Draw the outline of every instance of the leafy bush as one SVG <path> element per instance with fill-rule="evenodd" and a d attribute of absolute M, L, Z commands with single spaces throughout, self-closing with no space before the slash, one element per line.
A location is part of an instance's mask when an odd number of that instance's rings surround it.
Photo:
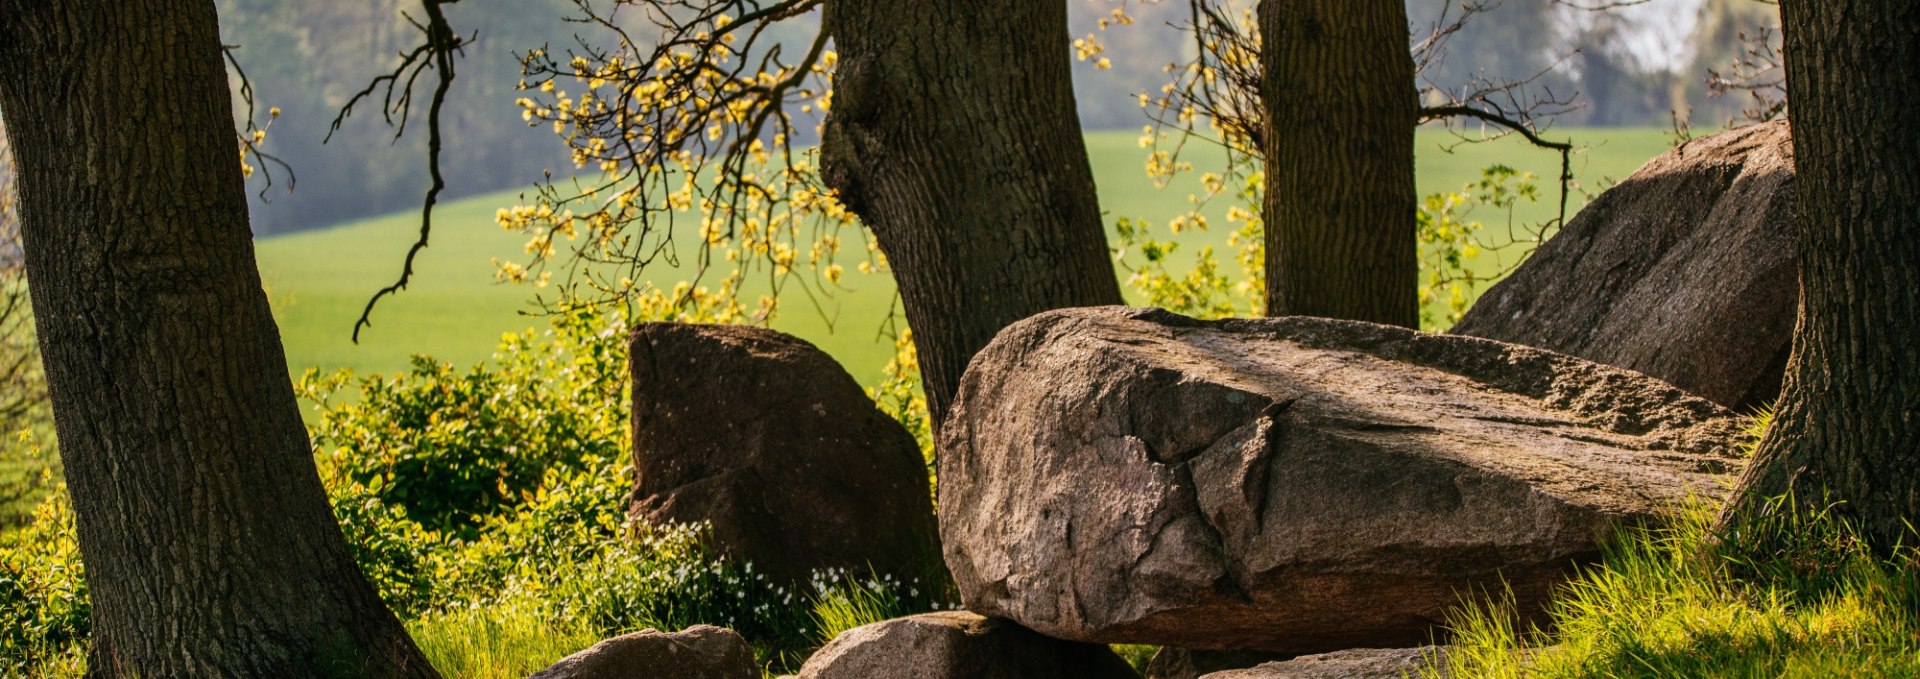
<path fill-rule="evenodd" d="M 867 612 L 891 616 L 931 609 L 952 596 L 946 583 L 899 582 L 889 575 L 861 578 L 835 572 L 795 586 L 775 582 L 752 566 L 713 553 L 699 527 L 630 525 L 626 505 L 632 481 L 627 423 L 626 322 L 618 315 L 577 307 L 554 317 L 550 331 L 506 336 L 494 361 L 462 373 L 422 358 L 408 375 L 354 381 L 350 375 L 306 376 L 299 391 L 319 406 L 321 416 L 312 429 L 336 513 L 363 567 L 395 609 L 434 636 L 437 649 L 464 649 L 482 656 L 447 663 L 475 662 L 479 675 L 519 672 L 514 652 L 548 653 L 553 649 L 538 643 L 459 641 L 460 635 L 516 634 L 533 620 L 551 634 L 597 638 L 647 628 L 674 630 L 701 623 L 731 627 L 753 642 L 768 666 L 787 669 L 823 640 L 815 616 L 816 601 L 855 592 L 869 593 L 878 603 Z M 908 352 L 875 394 L 924 430 L 924 405 L 908 393 L 916 384 Z M 359 387 L 358 401 L 338 398 L 351 384 Z"/>
<path fill-rule="evenodd" d="M 71 664 L 84 654 L 84 642 L 90 630 L 90 606 L 69 504 L 64 489 L 57 488 L 35 510 L 27 527 L 0 537 L 0 675 L 32 674 L 51 664 Z"/>
<path fill-rule="evenodd" d="M 317 404 L 320 415 L 311 432 L 330 484 L 402 509 L 408 519 L 431 531 L 474 538 L 481 520 L 514 507 L 551 480 L 549 474 L 611 469 L 625 458 L 626 394 L 625 323 L 619 318 L 580 308 L 557 314 L 550 333 L 506 334 L 492 365 L 479 365 L 463 373 L 425 357 L 416 357 L 411 372 L 393 377 L 371 376 L 359 380 L 359 402 L 332 405 L 352 376 L 345 372 L 323 377 L 310 370 L 297 385 L 298 393 Z"/>
<path fill-rule="evenodd" d="M 893 574 L 818 573 L 809 583 L 776 583 L 752 565 L 724 558 L 709 547 L 701 527 L 631 525 L 626 506 L 632 480 L 627 423 L 626 323 L 620 315 L 572 308 L 554 317 L 549 331 L 506 335 L 494 360 L 463 372 L 422 357 L 409 373 L 388 377 L 306 374 L 296 389 L 319 409 L 311 430 L 323 479 L 354 556 L 388 602 L 409 624 L 436 665 L 454 677 L 521 676 L 602 637 L 647 628 L 674 630 L 701 623 L 732 627 L 754 644 L 766 666 L 790 670 L 813 648 L 848 626 L 951 605 L 951 584 L 902 580 Z M 60 494 L 44 503 L 26 531 L 0 538 L 0 655 L 16 671 L 43 671 L 52 663 L 77 664 L 88 629 L 88 608 L 65 495 Z M 902 354 L 888 383 L 875 391 L 926 434 L 910 353 Z"/>

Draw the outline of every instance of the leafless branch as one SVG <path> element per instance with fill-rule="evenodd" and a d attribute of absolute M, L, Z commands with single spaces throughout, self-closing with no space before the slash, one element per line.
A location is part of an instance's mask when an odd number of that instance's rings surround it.
<path fill-rule="evenodd" d="M 401 273 L 395 282 L 379 290 L 369 299 L 354 325 L 351 338 L 357 343 L 361 330 L 371 325 L 370 314 L 381 299 L 406 288 L 413 274 L 416 258 L 428 245 L 432 229 L 433 212 L 440 194 L 446 188 L 441 166 L 443 139 L 441 124 L 443 106 L 455 76 L 456 56 L 463 54 L 465 45 L 473 40 L 473 36 L 463 37 L 453 31 L 444 14 L 443 8 L 460 0 L 422 0 L 422 9 L 427 19 L 424 25 L 409 14 L 402 14 L 423 36 L 422 43 L 400 54 L 401 62 L 391 72 L 377 76 L 364 88 L 350 98 L 331 123 L 325 141 L 329 141 L 361 100 L 370 98 L 378 91 L 382 97 L 381 112 L 386 123 L 395 129 L 395 140 L 404 134 L 411 113 L 414 90 L 421 75 L 431 69 L 436 80 L 431 92 L 426 121 L 428 127 L 427 158 L 431 183 L 425 194 L 418 236 L 405 255 Z"/>
<path fill-rule="evenodd" d="M 1715 97 L 1744 92 L 1750 99 L 1749 104 L 1741 109 L 1739 119 L 1729 121 L 1730 125 L 1753 124 L 1779 119 L 1787 114 L 1788 94 L 1778 28 L 1763 26 L 1752 32 L 1743 31 L 1738 34 L 1743 49 L 1727 70 L 1709 69 L 1706 81 L 1709 95 Z"/>
<path fill-rule="evenodd" d="M 287 175 L 287 189 L 290 193 L 297 185 L 297 178 L 291 166 L 281 158 L 261 150 L 261 143 L 277 116 L 271 114 L 265 125 L 258 125 L 255 94 L 252 83 L 235 55 L 240 45 L 223 45 L 223 53 L 240 85 L 238 92 L 246 107 L 244 128 L 236 133 L 242 148 L 243 167 L 249 167 L 244 160 L 249 155 L 261 159 L 260 167 L 265 182 L 257 196 L 267 201 L 267 194 L 275 182 L 272 171 L 273 166 L 279 166 Z"/>

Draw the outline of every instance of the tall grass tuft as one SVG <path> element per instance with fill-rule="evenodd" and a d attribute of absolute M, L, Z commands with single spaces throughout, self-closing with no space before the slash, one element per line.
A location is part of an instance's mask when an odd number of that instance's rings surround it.
<path fill-rule="evenodd" d="M 1874 554 L 1844 522 L 1828 514 L 1778 513 L 1764 525 L 1750 525 L 1735 533 L 1714 532 L 1715 506 L 1703 502 L 1687 506 L 1670 527 L 1630 530 L 1608 548 L 1600 564 L 1581 573 L 1547 607 L 1552 631 L 1517 625 L 1511 598 L 1465 605 L 1451 618 L 1454 651 L 1429 662 L 1429 673 L 1443 669 L 1458 677 L 1811 677 L 1838 676 L 1920 677 L 1920 561 L 1913 550 L 1903 549 L 1890 556 Z M 1765 541 L 1736 541 L 1729 537 L 1768 535 Z"/>
<path fill-rule="evenodd" d="M 818 644 L 823 645 L 847 631 L 869 624 L 941 608 L 958 608 L 944 583 L 929 584 L 916 579 L 901 581 L 890 574 L 870 573 L 864 577 L 854 577 L 848 570 L 832 569 L 815 573 L 812 584 L 814 592 L 812 610 Z"/>
<path fill-rule="evenodd" d="M 600 637 L 593 630 L 577 621 L 549 616 L 532 607 L 520 605 L 457 609 L 424 617 L 408 624 L 409 631 L 422 651 L 443 676 L 458 679 L 520 679 L 598 641 Z"/>

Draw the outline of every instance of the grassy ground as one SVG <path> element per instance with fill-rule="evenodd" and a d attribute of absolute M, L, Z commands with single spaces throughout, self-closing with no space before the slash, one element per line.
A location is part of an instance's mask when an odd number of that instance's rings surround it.
<path fill-rule="evenodd" d="M 494 226 L 494 210 L 517 202 L 514 191 L 454 201 L 438 211 L 433 245 L 422 254 L 411 289 L 382 303 L 357 346 L 349 340 L 352 324 L 370 294 L 397 274 L 401 257 L 417 226 L 418 213 L 411 211 L 301 234 L 263 239 L 257 244 L 258 259 L 279 320 L 293 373 L 310 366 L 390 373 L 402 369 L 412 354 L 425 353 L 463 365 L 488 356 L 502 332 L 545 325 L 521 314 L 531 310 L 529 287 L 493 283 L 491 258 L 519 258 L 521 239 Z M 788 304 L 774 326 L 814 341 L 841 360 L 862 383 L 876 380 L 892 349 L 878 334 L 894 299 L 893 284 L 885 278 L 848 274 L 843 291 L 816 311 L 800 299 Z M 1188 179 L 1160 191 L 1144 173 L 1144 155 L 1133 132 L 1095 132 L 1087 139 L 1109 224 L 1118 217 L 1144 218 L 1162 223 L 1180 212 L 1197 183 Z M 1550 179 L 1558 175 L 1558 156 L 1508 141 L 1445 150 L 1452 137 L 1440 132 L 1421 131 L 1417 146 L 1420 191 L 1424 194 L 1460 188 L 1488 164 L 1505 163 Z M 1574 160 L 1574 170 L 1581 186 L 1592 191 L 1624 176 L 1666 147 L 1666 138 L 1656 129 L 1573 129 L 1556 133 L 1586 147 Z M 1179 237 L 1185 246 L 1225 242 L 1225 228 Z M 1551 218 L 1556 207 L 1543 203 L 1517 213 L 1521 221 Z M 655 279 L 669 284 L 685 276 L 680 271 L 657 271 Z M 1190 157 L 1203 170 L 1216 155 L 1198 151 Z M 1491 230 L 1502 230 L 1494 215 L 1482 215 Z"/>

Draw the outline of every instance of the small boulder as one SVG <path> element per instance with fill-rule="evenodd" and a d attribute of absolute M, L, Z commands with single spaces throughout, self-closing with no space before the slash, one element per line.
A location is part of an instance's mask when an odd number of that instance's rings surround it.
<path fill-rule="evenodd" d="M 844 632 L 807 660 L 799 674 L 799 679 L 1138 679 L 1138 674 L 1107 646 L 1063 641 L 1046 637 L 1004 620 L 991 619 L 965 612 L 935 612 L 875 623 Z"/>
<path fill-rule="evenodd" d="M 1645 373 L 1741 412 L 1771 403 L 1779 392 L 1796 320 L 1798 292 L 1792 189 L 1795 170 L 1788 124 L 1782 120 L 1692 140 L 1656 158 L 1616 186 L 1601 194 L 1505 279 L 1487 290 L 1450 332 L 1539 347 Z"/>
<path fill-rule="evenodd" d="M 1443 679 L 1449 675 L 1441 666 L 1431 673 L 1426 672 L 1429 665 L 1439 665 L 1444 658 L 1445 647 L 1428 646 L 1420 648 L 1394 649 L 1355 649 L 1301 657 L 1286 661 L 1266 663 L 1247 669 L 1225 671 L 1204 675 L 1202 679 Z"/>
<path fill-rule="evenodd" d="M 1564 355 L 1476 338 L 1425 334 L 1389 326 L 1301 317 L 1202 322 L 1163 311 L 1105 307 L 1048 311 L 1007 327 L 971 363 L 940 437 L 940 520 L 945 556 L 966 608 L 1067 640 L 1296 653 L 1427 644 L 1462 596 L 1511 588 L 1522 611 L 1532 614 L 1575 565 L 1592 560 L 1619 525 L 1658 522 L 1689 496 L 1717 497 L 1737 465 L 1746 419 L 1650 377 Z"/>
<path fill-rule="evenodd" d="M 1290 659 L 1293 654 L 1281 654 L 1253 651 L 1186 649 L 1174 647 L 1160 647 L 1152 657 L 1146 669 L 1145 679 L 1196 679 L 1207 674 L 1228 670 L 1250 668 L 1264 663 Z"/>
<path fill-rule="evenodd" d="M 566 657 L 549 667 L 531 675 L 528 679 L 630 679 L 648 677 L 675 677 L 681 679 L 758 679 L 761 675 L 752 650 L 744 639 L 732 630 L 699 624 L 677 633 L 666 633 L 650 629 L 604 640 L 587 649 Z"/>
<path fill-rule="evenodd" d="M 912 436 L 875 406 L 862 389 L 831 357 L 804 341 L 766 328 L 649 322 L 635 327 L 631 340 L 633 456 L 637 481 L 630 513 L 647 522 L 710 523 L 716 547 L 729 556 L 750 561 L 772 578 L 803 582 L 813 570 L 834 567 L 917 576 L 938 554 L 926 463 Z"/>

